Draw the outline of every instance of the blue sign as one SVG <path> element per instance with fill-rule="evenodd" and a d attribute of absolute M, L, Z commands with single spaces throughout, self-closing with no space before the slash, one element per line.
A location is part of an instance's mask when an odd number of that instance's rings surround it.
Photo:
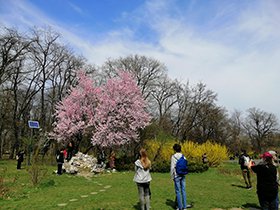
<path fill-rule="evenodd" d="M 37 121 L 28 121 L 29 128 L 35 128 L 39 129 L 40 125 L 39 127 L 39 122 Z"/>

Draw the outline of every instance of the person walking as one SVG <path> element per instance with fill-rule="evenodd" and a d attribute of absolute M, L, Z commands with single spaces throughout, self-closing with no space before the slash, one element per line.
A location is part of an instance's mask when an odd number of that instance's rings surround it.
<path fill-rule="evenodd" d="M 174 144 L 173 147 L 175 154 L 172 155 L 171 160 L 171 169 L 170 167 L 171 178 L 172 178 L 174 182 L 175 190 L 177 205 L 177 210 L 183 210 L 189 208 L 193 207 L 192 206 L 187 204 L 186 185 L 186 180 L 185 175 L 180 175 L 176 172 L 176 168 L 177 162 L 183 155 L 181 152 L 181 145 L 177 144 Z"/>
<path fill-rule="evenodd" d="M 278 210 L 278 192 L 277 173 L 277 169 L 275 165 L 273 163 L 273 157 L 269 152 L 265 152 L 261 157 L 262 157 L 263 161 L 256 165 L 254 165 L 252 161 L 250 161 L 249 168 L 251 168 L 253 172 L 255 172 L 257 176 L 257 193 L 259 202 L 262 210 Z"/>
<path fill-rule="evenodd" d="M 141 149 L 139 153 L 139 159 L 135 161 L 135 173 L 133 181 L 137 183 L 138 193 L 140 202 L 141 210 L 149 210 L 150 208 L 150 181 L 152 180 L 150 172 L 151 166 L 151 162 L 148 157 L 147 153 L 145 149 Z"/>
<path fill-rule="evenodd" d="M 247 154 L 246 150 L 242 150 L 242 154 L 239 157 L 239 162 L 242 173 L 243 178 L 245 182 L 247 190 L 248 189 L 252 189 L 251 178 L 250 171 L 248 167 L 248 165 L 251 159 L 249 155 Z"/>

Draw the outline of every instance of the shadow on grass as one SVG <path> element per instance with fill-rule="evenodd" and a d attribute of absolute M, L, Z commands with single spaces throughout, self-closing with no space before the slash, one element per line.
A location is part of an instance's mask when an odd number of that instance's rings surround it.
<path fill-rule="evenodd" d="M 176 208 L 176 204 L 174 200 L 166 199 L 166 202 L 165 202 L 167 206 L 169 206 L 173 208 L 174 210 Z"/>
<path fill-rule="evenodd" d="M 251 210 L 257 210 L 261 209 L 257 204 L 253 203 L 247 203 L 243 205 L 242 206 L 242 207 L 247 208 L 249 208 Z"/>
<path fill-rule="evenodd" d="M 140 202 L 137 203 L 137 204 L 133 206 L 135 210 L 140 210 L 141 209 Z"/>
<path fill-rule="evenodd" d="M 247 189 L 247 187 L 245 186 L 233 184 L 231 186 L 242 188 Z"/>

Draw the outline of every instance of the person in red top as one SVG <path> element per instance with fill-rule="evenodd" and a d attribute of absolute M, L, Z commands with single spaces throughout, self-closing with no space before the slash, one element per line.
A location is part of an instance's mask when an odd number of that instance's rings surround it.
<path fill-rule="evenodd" d="M 252 171 L 256 173 L 257 177 L 257 193 L 260 205 L 262 210 L 278 210 L 277 202 L 278 194 L 277 172 L 277 168 L 276 167 L 273 163 L 273 157 L 270 153 L 266 152 L 261 156 L 263 160 L 263 161 L 256 165 L 251 161 L 250 160 L 249 166 L 252 170 Z"/>
<path fill-rule="evenodd" d="M 67 159 L 67 150 L 65 149 L 64 148 L 63 153 L 64 159 Z"/>

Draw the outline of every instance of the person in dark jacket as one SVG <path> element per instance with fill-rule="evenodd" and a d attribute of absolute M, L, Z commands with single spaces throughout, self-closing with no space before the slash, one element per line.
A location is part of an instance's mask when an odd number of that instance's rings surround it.
<path fill-rule="evenodd" d="M 202 156 L 202 160 L 203 164 L 207 164 L 208 162 L 207 153 L 204 153 Z"/>
<path fill-rule="evenodd" d="M 262 210 L 278 210 L 277 202 L 278 194 L 277 172 L 277 168 L 276 167 L 273 163 L 273 157 L 269 152 L 265 152 L 262 156 L 263 161 L 256 165 L 253 165 L 252 161 L 250 161 L 249 168 L 251 168 L 253 172 L 255 172 L 257 176 L 257 193 L 260 205 Z"/>
<path fill-rule="evenodd" d="M 249 155 L 247 154 L 246 150 L 242 150 L 242 153 L 239 157 L 239 162 L 242 173 L 243 178 L 245 182 L 246 186 L 247 189 L 251 189 L 252 188 L 251 179 L 250 171 L 248 167 L 248 165 L 251 159 Z"/>
<path fill-rule="evenodd" d="M 62 168 L 64 161 L 64 148 L 62 148 L 58 151 L 57 152 L 56 156 L 57 164 L 57 175 L 62 175 Z"/>
<path fill-rule="evenodd" d="M 73 155 L 74 151 L 74 145 L 72 144 L 74 144 L 72 141 L 68 143 L 70 144 L 67 145 L 67 159 L 66 157 L 67 161 L 70 161 Z"/>
<path fill-rule="evenodd" d="M 17 169 L 20 170 L 21 168 L 21 164 L 24 160 L 24 151 L 19 151 L 16 156 L 17 162 Z"/>

